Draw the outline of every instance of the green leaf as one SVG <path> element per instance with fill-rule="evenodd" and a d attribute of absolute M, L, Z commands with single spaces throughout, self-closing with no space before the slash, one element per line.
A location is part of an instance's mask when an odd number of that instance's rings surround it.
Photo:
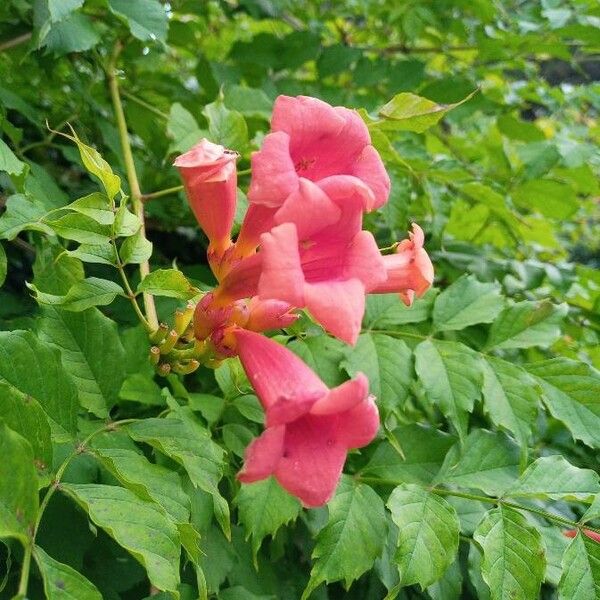
<path fill-rule="evenodd" d="M 472 350 L 462 344 L 455 342 L 446 342 L 435 340 L 426 340 L 417 346 L 415 353 L 415 369 L 431 403 L 439 405 L 442 411 L 455 427 L 461 438 L 466 435 L 468 418 L 467 413 L 472 411 L 474 403 L 480 396 L 482 373 L 478 358 Z"/>
<path fill-rule="evenodd" d="M 168 17 L 164 6 L 157 0 L 109 0 L 108 4 L 111 11 L 120 17 L 124 18 L 128 25 L 133 36 L 143 41 L 156 39 L 161 42 L 166 42 L 168 27 Z"/>
<path fill-rule="evenodd" d="M 362 474 L 400 483 L 419 483 L 426 484 L 430 483 L 439 470 L 449 449 L 455 443 L 456 438 L 435 429 L 418 424 L 413 424 L 399 427 L 392 432 L 396 442 L 392 445 L 389 441 L 380 442 L 370 460 L 362 470 Z"/>
<path fill-rule="evenodd" d="M 277 482 L 272 476 L 268 479 L 248 485 L 242 485 L 235 500 L 239 510 L 239 517 L 246 530 L 247 538 L 251 539 L 253 553 L 255 562 L 257 554 L 264 538 L 268 535 L 274 536 L 280 527 L 296 519 L 301 510 L 301 504 L 296 498 L 288 494 Z"/>
<path fill-rule="evenodd" d="M 5 382 L 0 382 L 0 417 L 10 428 L 28 441 L 32 448 L 35 465 L 38 471 L 44 471 L 52 466 L 53 449 L 51 439 L 51 430 L 46 415 L 36 399 L 9 385 Z"/>
<path fill-rule="evenodd" d="M 38 201 L 21 194 L 15 194 L 8 197 L 6 204 L 6 210 L 0 218 L 0 239 L 13 240 L 22 230 L 30 230 L 39 231 L 51 235 L 53 231 L 45 224 L 41 222 L 42 218 L 47 214 L 47 209 Z"/>
<path fill-rule="evenodd" d="M 119 253 L 121 260 L 124 265 L 129 264 L 139 264 L 149 260 L 152 254 L 153 246 L 151 242 L 147 240 L 141 229 L 131 237 L 126 238 L 121 246 Z"/>
<path fill-rule="evenodd" d="M 224 92 L 224 102 L 227 108 L 238 111 L 248 117 L 262 118 L 268 121 L 271 117 L 272 105 L 273 103 L 263 90 L 237 85 L 226 85 Z"/>
<path fill-rule="evenodd" d="M 193 484 L 208 493 L 220 495 L 217 486 L 222 476 L 223 462 L 223 450 L 211 440 L 205 430 L 193 422 L 176 418 L 150 418 L 128 426 L 127 430 L 132 439 L 149 444 L 182 465 L 187 472 Z"/>
<path fill-rule="evenodd" d="M 0 172 L 4 171 L 11 175 L 18 175 L 22 173 L 26 166 L 26 164 L 19 160 L 2 139 L 0 139 Z"/>
<path fill-rule="evenodd" d="M 515 510 L 501 506 L 488 512 L 476 530 L 473 537 L 483 550 L 482 572 L 483 578 L 490 588 L 492 600 L 530 600 L 538 598 L 545 567 L 545 555 L 541 535 L 535 528 L 531 526 L 521 514 Z"/>
<path fill-rule="evenodd" d="M 433 101 L 411 93 L 404 92 L 397 95 L 379 110 L 379 116 L 383 117 L 384 121 L 379 122 L 383 128 L 388 129 L 413 131 L 421 133 L 438 122 L 446 113 L 471 99 L 478 90 L 475 90 L 461 101 L 451 104 L 439 104 Z"/>
<path fill-rule="evenodd" d="M 173 269 L 159 269 L 148 274 L 139 284 L 137 290 L 138 293 L 145 292 L 153 295 L 170 297 L 184 300 L 188 300 L 195 296 L 198 292 L 190 283 L 180 270 Z"/>
<path fill-rule="evenodd" d="M 549 347 L 560 335 L 560 325 L 568 311 L 567 304 L 555 305 L 547 300 L 537 302 L 531 301 L 519 302 L 505 309 L 492 324 L 485 349 L 495 348 L 500 349 L 527 348 L 533 346 Z"/>
<path fill-rule="evenodd" d="M 208 132 L 200 129 L 194 116 L 185 108 L 181 104 L 176 102 L 171 105 L 169 116 L 167 123 L 167 134 L 174 140 L 170 148 L 174 151 L 181 152 L 186 152 L 202 138 L 207 136 Z"/>
<path fill-rule="evenodd" d="M 162 509 L 155 504 L 141 499 L 132 492 L 121 487 L 95 484 L 63 484 L 60 489 L 71 496 L 84 508 L 95 525 L 102 528 L 120 545 L 135 557 L 145 567 L 150 582 L 160 590 L 171 591 L 177 594 L 179 580 L 180 538 L 176 527 L 167 517 Z"/>
<path fill-rule="evenodd" d="M 75 52 L 82 52 L 90 49 L 100 42 L 100 36 L 98 30 L 94 27 L 93 22 L 88 16 L 80 12 L 73 12 L 59 22 L 50 25 L 47 34 L 40 41 L 40 46 L 45 46 L 48 50 L 60 55 Z"/>
<path fill-rule="evenodd" d="M 386 335 L 374 333 L 364 333 L 359 336 L 357 344 L 348 354 L 347 358 L 343 363 L 344 367 L 352 377 L 361 371 L 369 378 L 370 391 L 376 398 L 379 406 L 383 407 L 386 411 L 396 411 L 401 412 L 404 404 L 409 396 L 411 383 L 413 379 L 412 353 L 409 347 L 401 340 Z"/>
<path fill-rule="evenodd" d="M 371 567 L 378 556 L 382 553 L 387 533 L 387 524 L 383 502 L 373 489 L 364 484 L 357 483 L 345 475 L 341 480 L 335 496 L 328 506 L 329 516 L 327 523 L 317 536 L 312 556 L 314 564 L 311 570 L 310 580 L 302 596 L 304 600 L 323 582 L 344 581 L 347 587 Z"/>
<path fill-rule="evenodd" d="M 115 218 L 115 214 L 112 209 L 109 198 L 104 194 L 99 192 L 94 192 L 71 203 L 64 207 L 65 210 L 70 210 L 87 216 L 101 225 L 113 225 Z"/>
<path fill-rule="evenodd" d="M 346 356 L 348 350 L 347 346 L 338 340 L 327 335 L 321 335 L 317 336 L 312 336 L 301 339 L 299 338 L 288 344 L 288 348 L 296 354 L 310 367 L 314 370 L 329 387 L 334 387 L 340 385 L 345 379 L 341 369 L 341 363 Z"/>
<path fill-rule="evenodd" d="M 433 311 L 433 324 L 435 329 L 439 331 L 458 330 L 479 323 L 488 323 L 493 321 L 502 309 L 503 305 L 503 299 L 500 292 L 500 286 L 495 283 L 481 283 L 471 275 L 465 275 L 457 280 L 436 298 Z"/>
<path fill-rule="evenodd" d="M 401 585 L 405 586 L 419 584 L 423 589 L 441 578 L 446 570 L 454 560 L 458 549 L 460 524 L 455 509 L 443 498 L 416 485 L 405 484 L 395 488 L 387 501 L 387 506 L 391 512 L 393 521 L 399 527 L 398 544 L 395 559 L 399 569 Z"/>
<path fill-rule="evenodd" d="M 39 338 L 60 350 L 63 364 L 77 386 L 81 405 L 100 418 L 108 418 L 108 412 L 118 400 L 118 395 L 125 376 L 124 367 L 125 353 L 119 337 L 116 324 L 96 309 L 89 309 L 82 312 L 70 312 L 54 307 L 44 307 L 39 329 Z"/>
<path fill-rule="evenodd" d="M 40 547 L 36 545 L 34 549 L 34 555 L 42 576 L 46 596 L 48 600 L 102 600 L 102 595 L 95 585 L 70 566 L 61 563 L 52 558 Z"/>
<path fill-rule="evenodd" d="M 518 479 L 520 456 L 519 447 L 507 436 L 501 433 L 494 433 L 481 429 L 474 429 L 467 437 L 462 446 L 458 444 L 449 452 L 439 474 L 435 479 L 436 483 L 454 484 L 460 487 L 480 489 L 488 495 L 499 496 Z"/>
<path fill-rule="evenodd" d="M 19 539 L 23 544 L 27 544 L 36 519 L 38 508 L 38 481 L 34 466 L 33 452 L 29 443 L 0 420 L 0 454 L 3 458 L 0 462 L 0 538 L 7 537 L 13 537 Z"/>
<path fill-rule="evenodd" d="M 441 579 L 427 588 L 427 592 L 432 600 L 461 600 L 463 597 L 463 577 L 461 569 L 461 562 L 458 557 L 444 573 Z M 480 598 L 477 600 L 484 600 Z"/>
<path fill-rule="evenodd" d="M 100 244 L 81 244 L 77 249 L 67 251 L 67 255 L 73 258 L 76 258 L 84 262 L 95 264 L 102 264 L 116 266 L 117 262 L 115 252 L 115 246 L 108 240 Z"/>
<path fill-rule="evenodd" d="M 563 457 L 558 455 L 540 457 L 530 465 L 521 476 L 518 481 L 505 492 L 507 496 L 561 500 L 582 501 L 591 502 L 594 496 L 600 492 L 600 476 L 594 471 L 590 469 L 581 469 L 571 464 Z"/>
<path fill-rule="evenodd" d="M 52 22 L 58 22 L 83 5 L 84 0 L 47 0 L 48 11 Z"/>
<path fill-rule="evenodd" d="M 205 106 L 203 113 L 206 117 L 208 121 L 211 140 L 231 149 L 241 152 L 245 149 L 248 143 L 248 131 L 245 119 L 239 112 L 227 109 L 222 99 L 219 98 L 214 102 Z"/>
<path fill-rule="evenodd" d="M 45 221 L 46 225 L 53 229 L 56 234 L 63 238 L 87 244 L 105 244 L 109 239 L 111 234 L 110 227 L 106 225 L 101 225 L 97 220 L 82 214 L 73 214 L 71 213 L 54 220 L 49 220 Z"/>
<path fill-rule="evenodd" d="M 0 381 L 4 381 L 11 387 L 35 399 L 42 408 L 51 422 L 57 426 L 55 434 L 76 434 L 76 418 L 78 410 L 78 400 L 77 389 L 61 363 L 60 353 L 49 345 L 38 340 L 31 332 L 23 331 L 0 332 Z"/>
<path fill-rule="evenodd" d="M 74 131 L 72 136 L 64 134 L 63 135 L 72 141 L 77 145 L 81 159 L 85 168 L 99 179 L 103 186 L 109 199 L 112 200 L 120 190 L 121 186 L 120 178 L 114 174 L 109 164 L 104 160 L 99 152 L 93 148 L 85 144 L 80 140 Z"/>
<path fill-rule="evenodd" d="M 487 355 L 483 361 L 483 395 L 485 408 L 494 424 L 511 432 L 515 437 L 521 446 L 526 448 L 531 432 L 531 424 L 534 423 L 538 408 L 538 397 L 532 377 L 523 369 L 519 366 L 498 358 Z"/>
<path fill-rule="evenodd" d="M 565 424 L 575 438 L 592 447 L 600 448 L 600 373 L 589 365 L 564 358 L 556 358 L 526 365 L 528 372 L 532 374 L 541 387 L 543 400 L 551 414 Z"/>
<path fill-rule="evenodd" d="M 172 521 L 176 523 L 188 523 L 190 514 L 190 504 L 189 497 L 183 492 L 180 476 L 175 472 L 157 464 L 152 464 L 141 454 L 129 449 L 119 448 L 96 448 L 92 451 L 100 459 L 102 463 L 122 485 L 126 487 L 143 499 L 153 501 L 163 508 Z"/>
<path fill-rule="evenodd" d="M 558 587 L 559 600 L 600 600 L 600 544 L 579 532 L 570 544 L 563 556 L 562 565 L 563 572 Z"/>
<path fill-rule="evenodd" d="M 575 190 L 568 184 L 546 179 L 526 181 L 512 191 L 512 197 L 518 206 L 538 212 L 546 217 L 554 219 L 568 219 L 579 209 L 579 203 Z"/>
<path fill-rule="evenodd" d="M 141 220 L 129 210 L 125 201 L 122 201 L 115 215 L 114 234 L 117 237 L 127 237 L 135 235 L 139 230 L 141 226 Z"/>
<path fill-rule="evenodd" d="M 1 288 L 6 279 L 8 267 L 6 254 L 4 248 L 2 244 L 0 244 L 0 286 Z"/>
<path fill-rule="evenodd" d="M 74 284 L 69 290 L 66 295 L 62 296 L 39 291 L 32 283 L 27 285 L 35 294 L 35 298 L 40 304 L 45 305 L 57 306 L 65 310 L 76 312 L 84 311 L 95 306 L 103 306 L 112 303 L 117 295 L 124 295 L 124 292 L 120 285 L 112 281 L 90 277 Z"/>
<path fill-rule="evenodd" d="M 161 389 L 157 383 L 147 376 L 141 373 L 134 373 L 126 378 L 119 393 L 119 397 L 122 399 L 149 405 L 162 406 L 166 403 L 162 394 Z"/>
<path fill-rule="evenodd" d="M 420 299 L 416 299 L 411 307 L 406 307 L 397 294 L 371 294 L 367 296 L 365 314 L 363 320 L 363 325 L 365 329 L 375 330 L 382 329 L 393 328 L 399 325 L 421 322 L 428 319 L 431 311 L 431 306 L 435 295 L 435 291 L 431 291 L 424 297 Z"/>

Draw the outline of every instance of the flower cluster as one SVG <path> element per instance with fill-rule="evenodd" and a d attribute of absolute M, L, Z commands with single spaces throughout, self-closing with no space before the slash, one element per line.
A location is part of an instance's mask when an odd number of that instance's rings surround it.
<path fill-rule="evenodd" d="M 252 155 L 252 176 L 248 195 L 249 207 L 235 243 L 230 237 L 236 210 L 237 154 L 205 139 L 176 160 L 192 210 L 209 240 L 208 261 L 219 285 L 196 305 L 193 328 L 197 340 L 209 345 L 218 358 L 238 355 L 266 413 L 266 430 L 248 447 L 240 480 L 248 483 L 274 475 L 281 485 L 308 506 L 323 505 L 333 494 L 349 449 L 363 447 L 375 437 L 379 422 L 377 408 L 368 391 L 368 381 L 363 374 L 331 390 L 297 356 L 260 332 L 287 327 L 297 318 L 298 309 L 305 309 L 326 331 L 351 345 L 357 343 L 367 294 L 396 292 L 408 306 L 428 289 L 433 279 L 433 266 L 423 247 L 424 233 L 415 223 L 408 239 L 399 243 L 394 254 L 382 256 L 372 234 L 362 229 L 364 214 L 387 203 L 391 183 L 378 153 L 371 144 L 368 129 L 356 111 L 330 105 L 315 98 L 281 96 L 275 101 L 271 132 L 265 136 L 261 149 Z"/>

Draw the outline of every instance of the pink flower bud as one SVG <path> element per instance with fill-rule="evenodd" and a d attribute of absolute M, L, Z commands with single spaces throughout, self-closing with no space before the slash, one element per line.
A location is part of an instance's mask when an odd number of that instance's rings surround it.
<path fill-rule="evenodd" d="M 209 251 L 218 255 L 222 254 L 230 244 L 230 234 L 236 211 L 237 178 L 236 163 L 238 153 L 203 139 L 186 153 L 177 157 L 174 164 L 180 171 L 190 206 L 198 222 L 210 240 Z"/>
<path fill-rule="evenodd" d="M 433 266 L 427 253 L 423 247 L 424 241 L 424 233 L 418 225 L 413 223 L 413 230 L 409 235 L 409 239 L 401 241 L 398 245 L 395 254 L 383 256 L 388 278 L 373 289 L 371 293 L 386 293 L 397 292 L 406 305 L 411 306 L 415 296 L 420 297 L 430 288 L 433 282 L 434 274 Z"/>
<path fill-rule="evenodd" d="M 583 533 L 589 538 L 599 543 L 600 543 L 600 533 L 595 532 L 587 529 L 583 529 Z M 565 537 L 574 538 L 578 534 L 578 530 L 572 529 L 574 530 L 568 530 L 564 532 Z"/>
<path fill-rule="evenodd" d="M 245 328 L 256 332 L 260 332 L 288 327 L 298 319 L 299 315 L 290 312 L 293 308 L 290 304 L 277 300 L 261 300 L 257 297 L 253 297 L 248 305 L 249 315 Z"/>

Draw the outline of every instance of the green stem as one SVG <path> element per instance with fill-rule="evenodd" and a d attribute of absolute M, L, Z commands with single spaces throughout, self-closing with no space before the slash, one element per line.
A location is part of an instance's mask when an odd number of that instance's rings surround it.
<path fill-rule="evenodd" d="M 74 458 L 84 452 L 90 441 L 97 435 L 104 432 L 138 420 L 139 419 L 125 419 L 108 423 L 88 435 L 67 457 L 60 466 L 52 483 L 48 488 L 39 506 L 35 523 L 33 529 L 29 544 L 25 547 L 25 551 L 17 596 L 19 598 L 26 599 L 31 565 L 31 560 L 36 538 L 41 522 L 44 513 L 50 501 L 57 489 L 59 489 L 61 480 L 66 470 Z"/>
<path fill-rule="evenodd" d="M 571 529 L 585 529 L 596 533 L 600 533 L 600 528 L 596 528 L 582 524 L 538 508 L 524 505 L 509 501 L 502 498 L 485 496 L 441 488 L 427 488 L 432 493 L 437 495 L 454 497 L 491 504 L 528 512 L 535 514 L 548 520 L 553 521 Z M 358 479 L 362 482 L 373 484 L 396 486 L 403 484 L 405 482 L 388 479 L 382 479 L 374 477 L 364 477 L 359 475 Z"/>
<path fill-rule="evenodd" d="M 168 120 L 170 116 L 166 114 L 142 99 L 129 92 L 126 90 L 121 90 L 121 94 L 156 115 L 163 119 Z"/>
<path fill-rule="evenodd" d="M 177 193 L 184 189 L 184 185 L 178 185 L 151 193 L 142 195 L 142 201 L 146 202 L 153 199 Z"/>
<path fill-rule="evenodd" d="M 34 542 L 32 538 L 25 548 L 25 550 L 22 567 L 18 590 L 17 593 L 17 598 L 21 598 L 26 599 L 27 593 L 33 548 Z"/>
<path fill-rule="evenodd" d="M 120 96 L 116 68 L 116 62 L 122 46 L 117 43 L 108 70 L 108 82 L 113 106 L 116 118 L 131 196 L 133 210 L 141 223 L 140 233 L 145 237 L 145 229 L 144 210 L 141 192 L 134 161 L 123 108 Z M 158 329 L 158 318 L 153 297 L 145 292 L 143 296 L 146 318 L 152 330 Z M 149 261 L 144 261 L 139 266 L 142 281 L 150 272 Z"/>
<path fill-rule="evenodd" d="M 26 42 L 30 40 L 32 36 L 32 32 L 28 32 L 11 39 L 4 42 L 0 43 L 0 52 L 4 51 L 21 44 Z"/>

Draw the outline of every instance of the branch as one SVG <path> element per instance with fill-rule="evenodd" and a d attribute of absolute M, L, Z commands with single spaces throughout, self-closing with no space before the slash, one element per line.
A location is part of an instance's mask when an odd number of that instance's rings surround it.
<path fill-rule="evenodd" d="M 108 69 L 107 75 L 112 102 L 116 118 L 131 196 L 133 210 L 141 223 L 141 234 L 145 237 L 145 225 L 143 201 L 134 161 L 123 108 L 120 96 L 116 67 L 116 62 L 122 47 L 119 42 L 115 47 Z M 143 298 L 146 316 L 148 322 L 153 331 L 158 329 L 158 318 L 153 298 L 150 294 L 144 293 Z M 142 279 L 150 273 L 149 261 L 144 261 L 139 266 Z"/>
<path fill-rule="evenodd" d="M 2 52 L 26 42 L 30 40 L 32 36 L 32 31 L 27 33 L 23 34 L 7 41 L 0 43 L 0 52 Z"/>

